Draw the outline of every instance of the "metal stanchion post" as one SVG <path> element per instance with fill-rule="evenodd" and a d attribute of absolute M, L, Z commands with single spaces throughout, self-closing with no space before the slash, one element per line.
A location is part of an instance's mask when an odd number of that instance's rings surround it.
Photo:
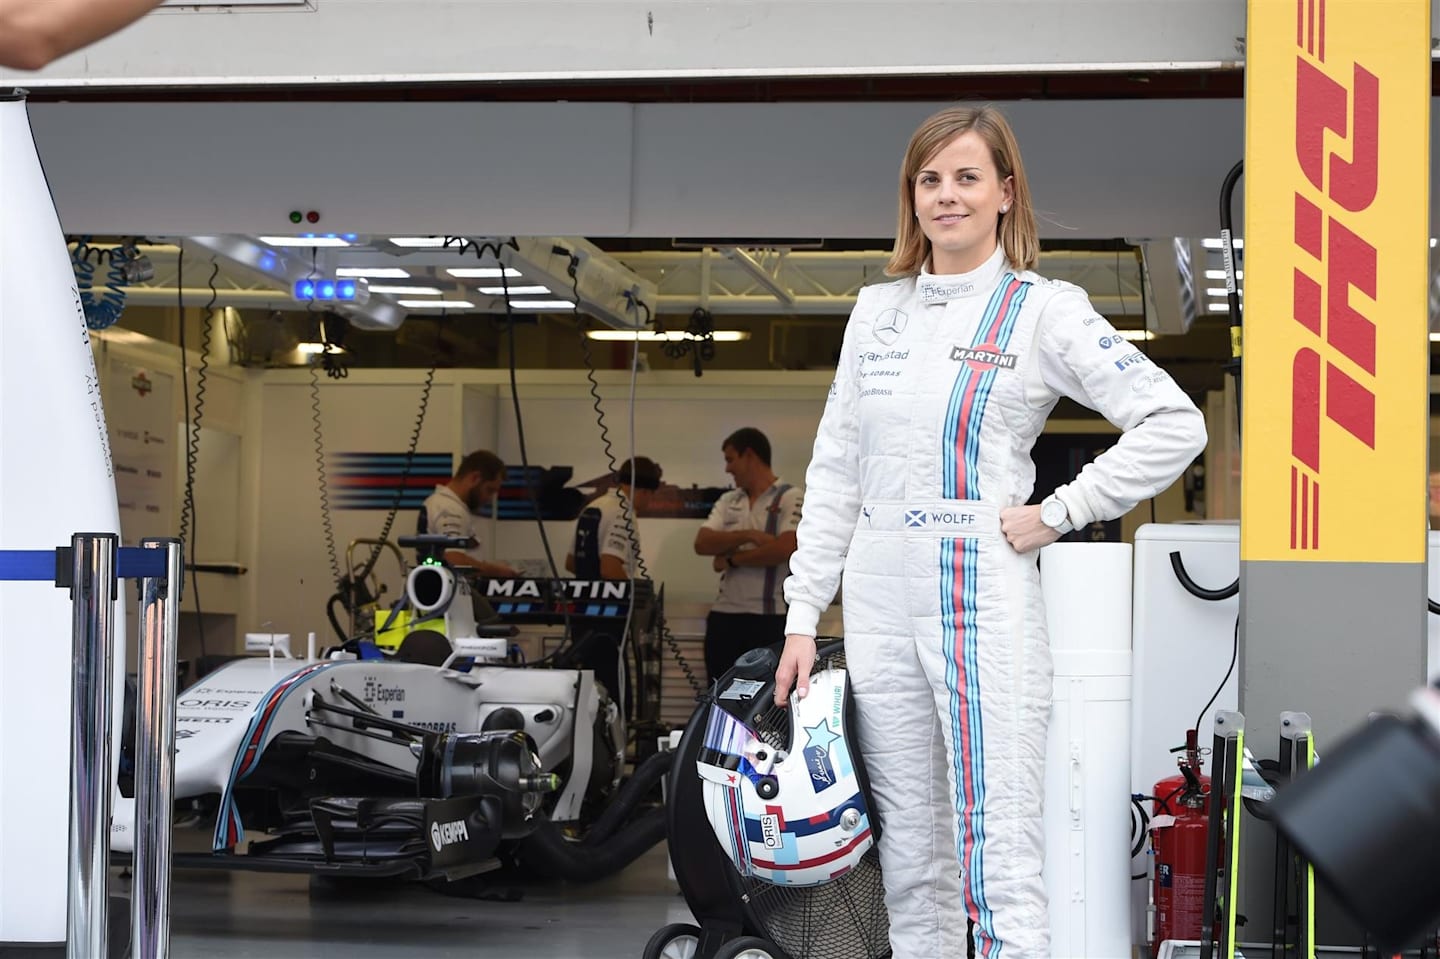
<path fill-rule="evenodd" d="M 173 807 L 174 751 L 178 625 L 183 582 L 181 542 L 174 538 L 142 540 L 142 548 L 166 551 L 165 575 L 144 577 L 140 583 L 139 662 L 136 715 L 135 831 L 131 904 L 132 926 L 132 959 L 161 959 L 168 955 Z"/>
<path fill-rule="evenodd" d="M 76 534 L 72 539 L 71 589 L 74 656 L 71 719 L 72 767 L 70 777 L 70 809 L 67 959 L 106 959 L 108 948 L 109 863 L 112 777 L 111 756 L 112 691 L 114 652 L 114 604 L 117 597 L 117 536 L 113 534 Z"/>

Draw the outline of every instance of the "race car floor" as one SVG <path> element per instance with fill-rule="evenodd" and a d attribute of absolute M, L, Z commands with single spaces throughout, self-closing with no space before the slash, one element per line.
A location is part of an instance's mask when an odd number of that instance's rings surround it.
<path fill-rule="evenodd" d="M 173 882 L 171 955 L 177 959 L 376 959 L 380 957 L 534 959 L 637 959 L 653 931 L 671 922 L 691 922 L 690 913 L 674 882 L 667 878 L 666 848 L 662 843 L 616 877 L 592 884 L 504 885 L 489 890 L 496 895 L 519 891 L 519 901 L 452 898 L 413 884 L 349 882 L 338 884 L 302 876 L 176 869 Z M 128 880 L 117 876 L 112 893 L 129 896 Z"/>

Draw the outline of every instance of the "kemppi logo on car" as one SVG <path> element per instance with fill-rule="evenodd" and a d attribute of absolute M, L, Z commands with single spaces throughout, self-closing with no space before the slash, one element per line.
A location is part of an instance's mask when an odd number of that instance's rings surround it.
<path fill-rule="evenodd" d="M 436 852 L 442 851 L 445 846 L 458 842 L 469 840 L 468 830 L 464 820 L 457 820 L 444 823 L 437 822 L 432 824 L 430 831 L 431 843 Z"/>
<path fill-rule="evenodd" d="M 1347 225 L 1347 215 L 1365 211 L 1375 200 L 1378 184 L 1380 78 L 1358 62 L 1326 65 L 1324 4 L 1318 13 L 1300 4 L 1296 54 L 1295 151 L 1303 177 L 1295 180 L 1293 242 L 1299 254 L 1293 277 L 1292 317 L 1310 334 L 1295 350 L 1292 360 L 1291 405 L 1290 550 L 1316 550 L 1321 546 L 1322 418 L 1330 421 L 1373 451 L 1376 439 L 1376 326 L 1351 300 L 1352 288 L 1373 302 L 1377 297 L 1377 247 Z"/>

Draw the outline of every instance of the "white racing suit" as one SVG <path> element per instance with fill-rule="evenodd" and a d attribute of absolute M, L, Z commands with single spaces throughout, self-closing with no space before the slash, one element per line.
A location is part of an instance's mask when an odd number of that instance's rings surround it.
<path fill-rule="evenodd" d="M 966 915 L 974 924 L 975 954 L 990 959 L 1050 959 L 1047 900 L 1041 877 L 1043 776 L 1053 677 L 1035 553 L 1017 554 L 998 529 L 1000 509 L 1027 503 L 1035 480 L 1030 450 L 1057 400 L 1066 395 L 1100 412 L 1125 434 L 1057 493 L 1075 526 L 1118 517 L 1169 486 L 1205 446 L 1203 417 L 1181 389 L 1096 314 L 1079 287 L 1010 269 L 1001 250 L 972 274 L 910 278 L 863 289 L 852 314 L 806 480 L 807 498 L 786 590 L 789 633 L 813 634 L 842 577 L 846 650 L 859 721 L 859 742 L 883 829 L 880 851 L 896 959 L 965 957 Z"/>

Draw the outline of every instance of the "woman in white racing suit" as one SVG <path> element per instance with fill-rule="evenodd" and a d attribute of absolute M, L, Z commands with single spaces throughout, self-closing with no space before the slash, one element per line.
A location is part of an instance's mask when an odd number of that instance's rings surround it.
<path fill-rule="evenodd" d="M 1052 675 L 1037 569 L 1037 551 L 1073 528 L 1118 517 L 1168 487 L 1206 445 L 1202 416 L 1184 392 L 1095 312 L 1081 288 L 1032 273 L 1040 249 L 1030 193 L 1016 140 L 1005 118 L 993 109 L 953 107 L 929 117 L 912 136 L 900 172 L 898 236 L 887 274 L 899 279 L 863 289 L 853 310 L 806 478 L 807 501 L 785 590 L 789 611 L 775 699 L 806 694 L 818 619 L 841 583 L 847 656 L 859 720 L 859 741 L 883 830 L 879 848 L 896 959 L 936 959 L 966 955 L 967 924 L 974 954 L 989 959 L 1050 959 L 1046 897 L 1041 876 L 1043 775 Z M 1037 506 L 1027 506 L 1035 482 L 1031 446 L 1062 395 L 1096 410 L 1124 432 L 1115 444 Z"/>

